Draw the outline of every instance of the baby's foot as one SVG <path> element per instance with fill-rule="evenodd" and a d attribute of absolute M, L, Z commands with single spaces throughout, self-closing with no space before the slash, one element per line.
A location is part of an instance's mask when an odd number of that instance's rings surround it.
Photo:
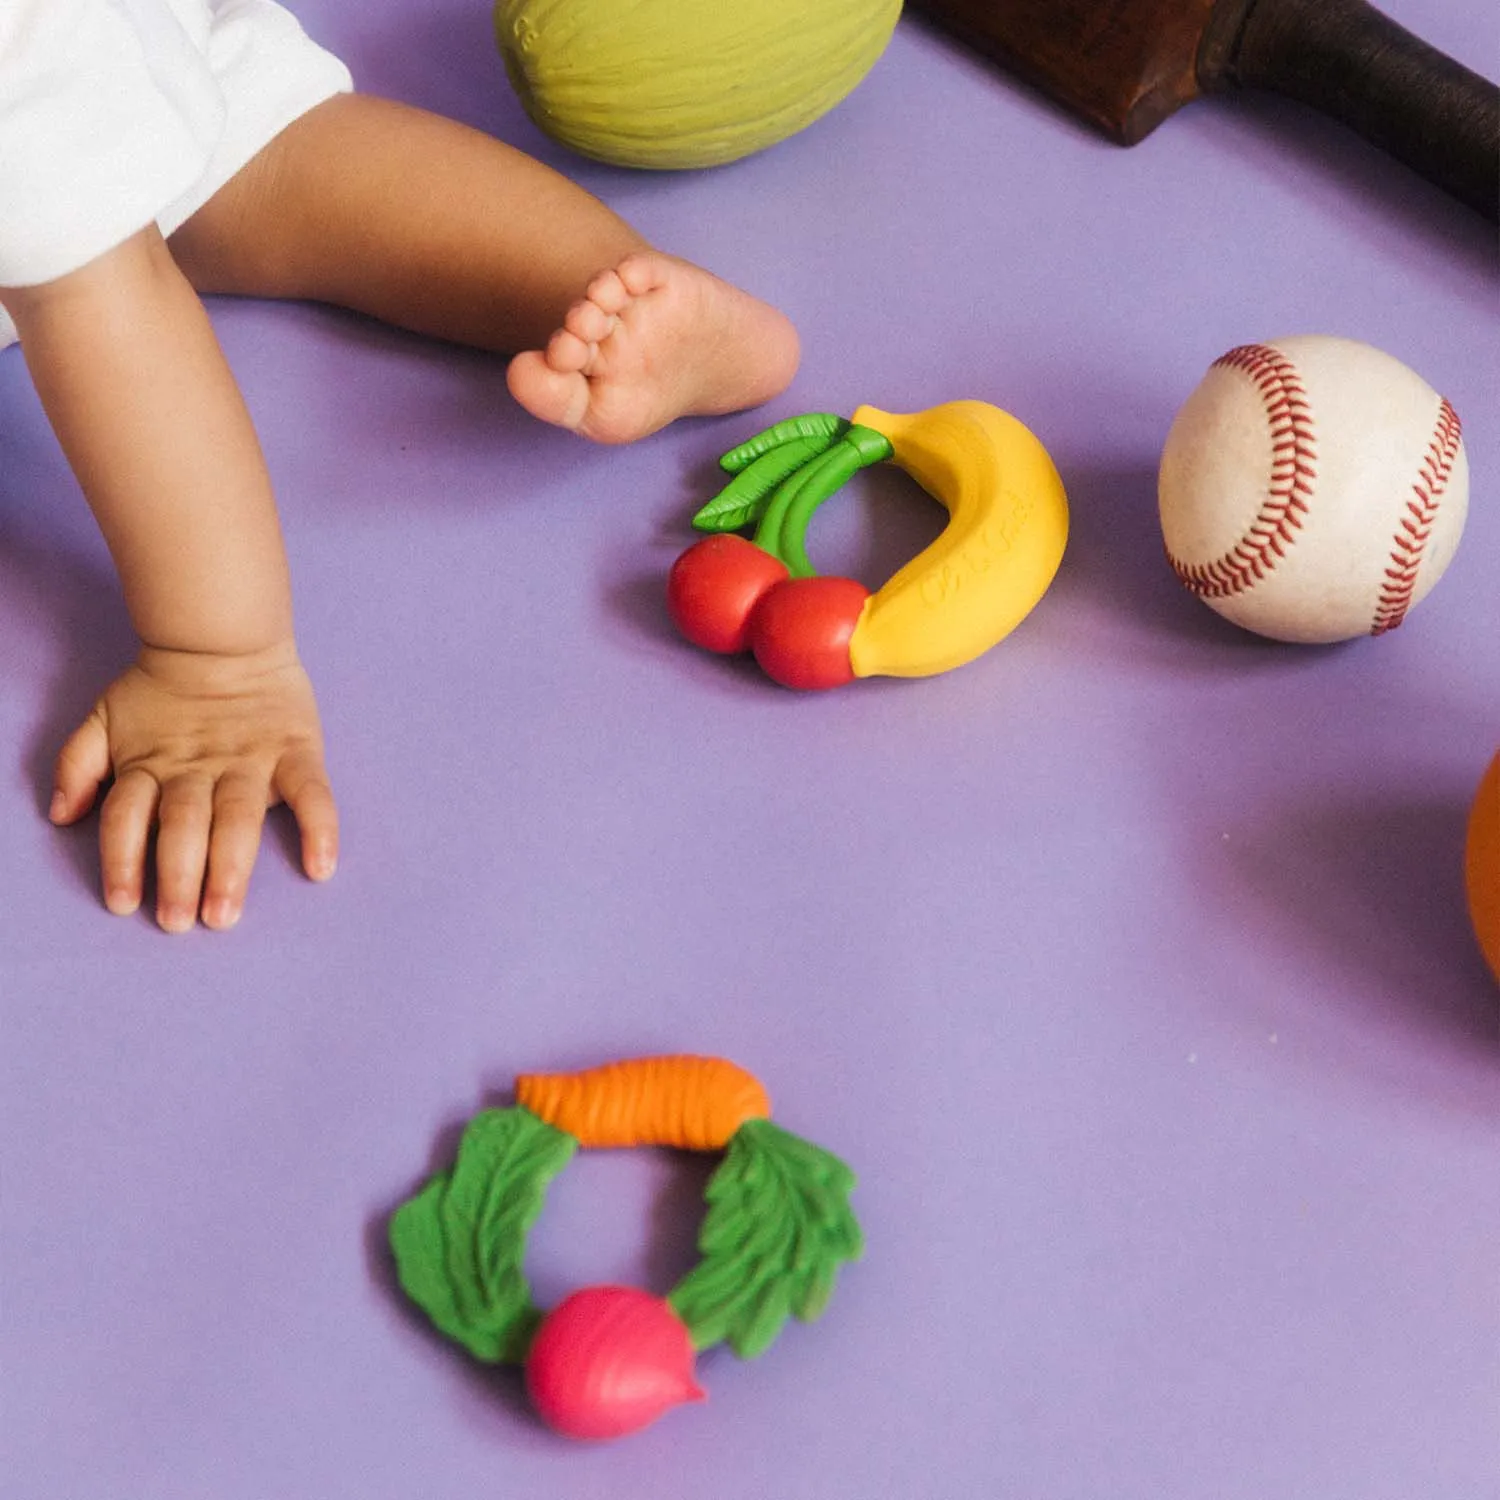
<path fill-rule="evenodd" d="M 692 264 L 650 251 L 633 253 L 589 283 L 584 299 L 574 304 L 544 350 L 518 354 L 508 366 L 508 385 L 516 400 L 533 415 L 602 443 L 626 443 L 658 430 L 680 416 L 722 414 L 760 404 L 781 392 L 790 382 L 798 364 L 799 344 L 793 325 L 777 310 Z"/>

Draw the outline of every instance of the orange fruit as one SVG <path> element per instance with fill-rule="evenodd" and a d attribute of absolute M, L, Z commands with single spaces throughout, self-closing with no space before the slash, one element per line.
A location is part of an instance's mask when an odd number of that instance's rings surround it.
<path fill-rule="evenodd" d="M 1496 977 L 1500 982 L 1500 754 L 1496 754 L 1482 779 L 1470 814 L 1466 850 L 1466 883 L 1470 914 L 1480 947 Z"/>

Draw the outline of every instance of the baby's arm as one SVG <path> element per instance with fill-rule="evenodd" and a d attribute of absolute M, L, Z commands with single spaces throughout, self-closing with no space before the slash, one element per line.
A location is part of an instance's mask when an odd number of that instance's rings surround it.
<path fill-rule="evenodd" d="M 136 663 L 110 686 L 58 755 L 51 817 L 67 824 L 86 814 L 105 779 L 115 777 L 101 809 L 100 844 L 105 903 L 126 914 L 140 906 L 150 829 L 156 824 L 157 920 L 170 931 L 191 928 L 199 913 L 210 927 L 231 926 L 240 914 L 267 807 L 285 800 L 300 824 L 304 868 L 315 880 L 331 876 L 337 856 L 337 819 L 312 689 L 296 653 L 288 572 L 270 482 L 248 413 L 199 300 L 154 227 L 79 270 L 40 287 L 0 291 L 17 328 L 40 399 L 111 550 L 142 647 Z"/>

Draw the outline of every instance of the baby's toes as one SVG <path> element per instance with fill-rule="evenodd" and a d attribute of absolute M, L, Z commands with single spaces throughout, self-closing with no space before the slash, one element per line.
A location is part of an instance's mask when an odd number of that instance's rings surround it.
<path fill-rule="evenodd" d="M 595 345 L 567 328 L 556 330 L 549 340 L 545 354 L 546 364 L 555 371 L 566 374 L 576 373 L 584 370 L 594 355 Z"/>
<path fill-rule="evenodd" d="M 647 252 L 629 254 L 617 267 L 616 274 L 628 298 L 642 297 L 664 285 L 669 274 L 670 263 L 664 263 L 660 257 Z"/>
<path fill-rule="evenodd" d="M 607 311 L 594 301 L 586 300 L 575 304 L 566 315 L 562 328 L 586 343 L 599 344 L 613 331 L 617 321 L 616 314 Z"/>
<path fill-rule="evenodd" d="M 578 371 L 568 372 L 559 370 L 539 353 L 531 351 L 516 356 L 507 367 L 507 383 L 512 394 L 523 407 L 541 420 L 575 431 L 587 415 L 590 392 L 587 378 Z"/>
<path fill-rule="evenodd" d="M 632 294 L 617 270 L 611 269 L 596 276 L 588 285 L 585 292 L 586 300 L 607 314 L 618 314 L 631 300 Z"/>

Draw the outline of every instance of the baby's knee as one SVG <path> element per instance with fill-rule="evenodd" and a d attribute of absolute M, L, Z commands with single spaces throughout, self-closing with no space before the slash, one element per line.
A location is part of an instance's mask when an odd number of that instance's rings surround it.
<path fill-rule="evenodd" d="M 286 251 L 285 214 L 277 207 L 285 174 L 280 167 L 281 137 L 275 138 L 241 168 L 168 238 L 168 245 L 183 272 L 198 292 L 274 297 L 298 295 L 293 258 Z"/>

